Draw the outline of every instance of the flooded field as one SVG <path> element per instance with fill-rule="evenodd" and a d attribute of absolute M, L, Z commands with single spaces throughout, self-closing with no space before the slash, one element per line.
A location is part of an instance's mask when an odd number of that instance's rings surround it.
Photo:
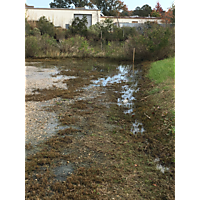
<path fill-rule="evenodd" d="M 143 176 L 139 167 L 143 165 L 142 171 L 145 167 L 150 180 L 163 175 L 170 168 L 163 168 L 159 162 L 159 158 L 155 161 L 147 155 L 143 155 L 149 163 L 148 166 L 142 164 L 144 158 L 141 158 L 139 148 L 142 143 L 136 143 L 134 137 L 138 138 L 143 137 L 146 131 L 141 120 L 137 118 L 137 94 L 140 90 L 141 85 L 139 83 L 142 75 L 141 64 L 134 65 L 127 63 L 119 63 L 96 60 L 80 60 L 69 59 L 61 61 L 26 62 L 25 70 L 26 82 L 26 98 L 25 96 L 26 116 L 25 138 L 26 146 L 26 199 L 140 199 L 144 199 L 148 192 L 144 192 L 147 188 L 141 193 L 142 182 L 146 180 Z M 154 187 L 151 183 L 148 187 Z M 146 145 L 148 141 L 142 144 Z"/>
<path fill-rule="evenodd" d="M 110 65 L 108 62 L 105 68 L 105 64 L 97 66 L 88 63 L 85 67 L 79 64 L 75 68 L 68 66 L 58 66 L 50 63 L 46 64 L 42 63 L 26 62 L 26 96 L 33 97 L 36 95 L 44 95 L 44 99 L 35 100 L 31 101 L 31 100 L 26 101 L 26 143 L 28 144 L 35 145 L 50 136 L 55 135 L 58 130 L 63 129 L 63 125 L 61 126 L 58 122 L 59 114 L 54 110 L 51 112 L 48 111 L 48 107 L 59 106 L 60 110 L 65 109 L 71 105 L 82 103 L 84 101 L 90 101 L 90 99 L 98 99 L 102 106 L 109 108 L 111 104 L 115 104 L 124 109 L 124 113 L 131 115 L 134 115 L 135 110 L 134 103 L 135 99 L 134 94 L 140 89 L 137 87 L 137 83 L 139 76 L 139 71 L 136 66 L 130 65 Z M 70 91 L 70 83 L 69 79 L 74 79 L 73 88 L 73 94 L 75 91 L 77 95 L 73 95 L 68 98 L 59 97 L 62 93 Z M 140 124 L 136 119 L 131 130 L 133 133 L 144 132 L 141 122 Z M 111 89 L 118 98 L 116 99 L 112 97 L 110 101 L 106 101 L 106 95 Z M 46 94 L 44 93 L 50 89 L 49 95 L 51 95 L 47 101 L 45 98 Z M 83 79 L 86 79 L 87 83 L 81 87 L 80 84 Z M 53 96 L 57 91 L 61 91 L 57 96 Z M 89 68 L 91 70 L 87 75 Z M 85 73 L 79 76 L 81 72 Z M 99 78 L 98 76 L 103 77 L 104 78 Z M 116 87 L 117 83 L 120 85 Z M 82 129 L 77 126 L 76 128 Z M 71 76 L 72 73 L 75 76 Z M 113 86 L 113 89 L 109 88 Z M 66 126 L 68 129 L 70 126 Z M 92 71 L 91 77 L 90 75 Z"/>

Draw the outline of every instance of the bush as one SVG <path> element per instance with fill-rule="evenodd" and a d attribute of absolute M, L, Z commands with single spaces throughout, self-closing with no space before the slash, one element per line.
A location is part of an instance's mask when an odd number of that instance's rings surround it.
<path fill-rule="evenodd" d="M 135 59 L 146 60 L 157 60 L 166 58 L 170 56 L 173 56 L 175 51 L 175 43 L 174 32 L 174 28 L 170 28 L 162 27 L 158 25 L 154 24 L 150 25 L 143 26 L 142 33 L 139 33 L 134 36 L 129 36 L 127 41 L 126 42 L 126 47 L 127 53 L 130 57 L 132 56 L 133 48 L 136 48 Z"/>
<path fill-rule="evenodd" d="M 93 52 L 93 48 L 90 48 L 88 43 L 86 39 L 82 37 L 81 39 L 80 37 L 80 43 L 81 41 L 80 46 L 78 49 L 79 49 L 79 54 L 80 52 L 81 57 L 90 57 Z"/>
<path fill-rule="evenodd" d="M 82 36 L 86 36 L 87 32 L 87 22 L 88 24 L 87 19 L 85 15 L 82 19 L 80 19 L 77 17 L 72 21 L 72 25 L 69 27 L 69 31 L 70 30 L 72 34 L 77 35 L 75 34 L 80 34 Z"/>
<path fill-rule="evenodd" d="M 54 23 L 49 22 L 44 16 L 40 18 L 37 24 L 37 26 L 43 36 L 43 34 L 48 34 L 49 36 L 54 37 L 55 33 L 55 28 L 53 24 Z"/>
<path fill-rule="evenodd" d="M 74 36 L 76 37 L 72 37 L 67 39 L 63 41 L 62 42 L 60 48 L 61 53 L 66 54 L 68 56 L 83 57 L 88 57 L 93 53 L 93 49 L 89 47 L 89 45 L 86 39 L 85 38 L 78 35 Z"/>
<path fill-rule="evenodd" d="M 113 37 L 111 32 L 113 31 L 113 26 L 114 28 L 113 21 L 109 19 L 106 19 L 104 22 L 100 23 L 99 22 L 94 25 L 92 25 L 89 29 L 89 34 L 92 35 L 95 40 L 101 40 L 101 33 L 102 31 L 102 36 L 103 40 L 110 41 L 112 41 L 112 37 Z M 88 38 L 89 40 L 89 37 Z"/>
<path fill-rule="evenodd" d="M 136 50 L 135 59 L 140 60 L 157 60 L 166 58 L 170 56 L 174 56 L 175 50 L 175 37 L 174 28 L 165 27 L 155 24 L 147 24 L 143 26 L 138 30 L 134 28 L 128 27 L 119 28 L 112 25 L 111 21 L 107 21 L 103 23 L 98 23 L 90 27 L 89 30 L 85 29 L 84 20 L 80 20 L 78 17 L 78 22 L 82 21 L 80 24 L 74 22 L 73 26 L 69 30 L 57 29 L 55 39 L 43 31 L 42 36 L 40 34 L 40 30 L 36 28 L 31 28 L 27 25 L 26 29 L 26 33 L 33 36 L 26 39 L 26 57 L 37 57 L 41 52 L 40 56 L 55 57 L 106 57 L 115 59 L 131 60 L 134 47 Z M 86 37 L 82 37 L 80 33 L 83 28 L 86 32 L 81 33 L 82 35 L 86 33 Z M 79 33 L 79 35 L 73 35 L 75 32 Z M 57 43 L 56 39 L 62 42 Z M 101 39 L 101 30 L 102 32 L 102 42 Z M 43 28 L 47 27 L 44 24 Z"/>
<path fill-rule="evenodd" d="M 31 27 L 26 18 L 25 19 L 25 36 L 26 36 L 30 35 L 31 31 Z"/>
<path fill-rule="evenodd" d="M 90 26 L 87 32 L 86 38 L 91 41 L 91 43 L 95 42 L 100 40 L 101 36 L 101 30 L 99 26 L 98 25 L 99 23 L 96 24 L 91 26 Z"/>
<path fill-rule="evenodd" d="M 97 41 L 101 40 L 101 30 L 102 32 L 102 39 L 106 41 L 106 44 L 108 44 L 108 41 L 124 41 L 128 39 L 128 36 L 134 36 L 136 33 L 136 28 L 132 27 L 127 27 L 119 28 L 113 25 L 113 21 L 109 19 L 107 19 L 102 23 L 98 23 L 94 25 L 93 25 L 89 28 L 86 38 L 91 41 L 92 40 Z"/>
<path fill-rule="evenodd" d="M 55 35 L 55 39 L 57 40 L 61 40 L 65 39 L 66 31 L 66 30 L 59 28 L 57 30 L 56 28 Z"/>
<path fill-rule="evenodd" d="M 31 35 L 38 37 L 42 36 L 41 35 L 41 33 L 39 29 L 38 28 L 34 28 L 31 32 Z"/>
<path fill-rule="evenodd" d="M 133 36 L 132 37 L 136 35 L 137 33 L 137 31 L 135 27 L 122 27 L 122 29 L 124 33 L 124 39 L 127 40 L 129 36 Z"/>
<path fill-rule="evenodd" d="M 40 48 L 39 39 L 38 41 L 37 37 L 33 36 L 28 36 L 27 38 L 26 36 L 25 43 L 25 57 L 34 57 L 38 56 L 38 55 L 40 52 Z"/>
<path fill-rule="evenodd" d="M 60 52 L 59 45 L 55 39 L 51 37 L 47 34 L 43 34 L 45 35 L 42 35 L 40 43 L 41 48 L 42 52 L 46 55 L 49 53 L 56 52 L 54 53 L 59 52 Z"/>

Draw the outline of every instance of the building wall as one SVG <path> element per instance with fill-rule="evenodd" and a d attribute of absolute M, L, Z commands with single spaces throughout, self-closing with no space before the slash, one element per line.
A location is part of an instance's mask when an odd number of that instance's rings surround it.
<path fill-rule="evenodd" d="M 41 18 L 39 17 L 45 16 L 49 21 L 53 22 L 54 26 L 61 26 L 62 28 L 66 28 L 66 24 L 71 24 L 74 18 L 74 14 L 91 14 L 92 16 L 92 25 L 98 23 L 96 22 L 100 22 L 100 10 L 96 10 L 78 9 L 56 9 L 50 8 L 52 9 L 44 8 L 26 8 L 26 16 L 28 21 L 37 21 Z"/>
<path fill-rule="evenodd" d="M 107 18 L 112 19 L 114 24 L 115 23 L 125 23 L 123 24 L 133 23 L 138 24 L 136 23 L 142 24 L 148 21 L 153 22 L 157 22 L 158 24 L 162 24 L 162 19 L 160 18 L 136 17 L 120 17 L 119 16 L 118 21 L 116 17 L 109 16 L 100 17 L 100 10 L 84 9 L 75 9 L 55 8 L 38 8 L 26 7 L 26 14 L 27 20 L 33 21 L 37 21 L 41 18 L 39 17 L 45 16 L 49 21 L 53 22 L 54 26 L 59 26 L 63 28 L 66 28 L 66 24 L 72 25 L 71 24 L 74 18 L 74 14 L 87 15 L 92 15 L 92 25 L 96 24 L 98 22 L 102 22 Z"/>
<path fill-rule="evenodd" d="M 102 22 L 107 18 L 111 19 L 112 21 L 113 19 L 113 23 L 118 23 L 116 22 L 123 23 L 144 23 L 148 21 L 153 22 L 158 22 L 156 23 L 160 24 L 162 23 L 162 19 L 158 18 L 145 18 L 135 17 L 137 18 L 125 17 L 124 18 L 122 17 L 118 18 L 118 22 L 116 17 L 101 17 L 100 20 Z"/>

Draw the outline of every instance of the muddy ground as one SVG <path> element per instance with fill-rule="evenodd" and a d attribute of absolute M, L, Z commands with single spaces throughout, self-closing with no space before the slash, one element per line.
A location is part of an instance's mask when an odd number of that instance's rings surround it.
<path fill-rule="evenodd" d="M 151 135 L 159 127 L 163 131 L 162 122 L 159 117 L 162 113 L 154 108 L 157 118 L 149 111 L 157 105 L 151 105 L 151 101 L 146 98 L 145 90 L 152 86 L 150 81 L 144 77 L 149 63 L 132 65 L 128 63 L 112 63 L 102 60 L 81 60 L 69 59 L 61 61 L 49 61 L 45 60 L 26 62 L 26 147 L 26 169 L 25 173 L 26 199 L 174 199 L 174 173 L 173 152 L 166 143 L 170 140 L 170 135 L 165 136 L 165 131 L 160 135 Z"/>

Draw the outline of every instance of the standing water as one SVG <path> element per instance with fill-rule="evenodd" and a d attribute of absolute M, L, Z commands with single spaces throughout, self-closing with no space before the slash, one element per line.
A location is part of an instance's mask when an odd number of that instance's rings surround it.
<path fill-rule="evenodd" d="M 36 89 L 48 89 L 53 87 L 59 89 L 67 90 L 69 88 L 65 82 L 69 79 L 79 78 L 80 74 L 79 73 L 81 69 L 84 72 L 88 73 L 92 71 L 100 73 L 100 77 L 90 81 L 90 84 L 85 87 L 83 85 L 82 89 L 90 94 L 89 96 L 79 96 L 73 99 L 67 99 L 68 104 L 72 103 L 77 100 L 83 100 L 87 98 L 94 98 L 97 94 L 96 88 L 101 87 L 101 93 L 97 95 L 105 94 L 106 87 L 114 84 L 118 84 L 122 83 L 121 88 L 114 92 L 116 93 L 118 97 L 116 101 L 116 104 L 124 109 L 124 113 L 130 115 L 135 115 L 136 109 L 134 105 L 134 101 L 136 100 L 135 95 L 139 90 L 138 84 L 138 80 L 140 77 L 140 72 L 137 68 L 137 64 L 133 69 L 133 65 L 119 65 L 107 63 L 90 63 L 84 64 L 79 62 L 72 64 L 74 61 L 71 63 L 55 63 L 57 64 L 51 62 L 43 63 L 42 62 L 26 63 L 26 95 L 34 95 L 38 93 Z M 58 124 L 58 116 L 54 113 L 47 112 L 43 108 L 56 103 L 59 104 L 60 98 L 58 97 L 43 101 L 26 101 L 26 143 L 31 143 L 35 145 L 40 141 L 55 134 L 55 133 L 60 127 Z M 143 133 L 144 129 L 142 123 L 136 120 L 135 120 L 130 131 L 134 134 L 139 133 Z M 62 74 L 64 70 L 65 73 L 74 71 L 75 70 L 78 72 L 70 75 Z M 80 77 L 84 79 L 86 77 Z"/>
<path fill-rule="evenodd" d="M 119 93 L 121 94 L 120 98 L 117 99 L 117 105 L 125 108 L 124 113 L 127 114 L 131 115 L 135 115 L 135 111 L 134 102 L 136 100 L 135 95 L 139 90 L 138 84 L 139 74 L 139 70 L 134 70 L 134 66 L 130 65 L 124 66 L 125 65 L 121 65 L 116 68 L 118 73 L 112 76 L 107 76 L 104 78 L 100 78 L 97 80 L 93 81 L 93 83 L 88 87 L 96 87 L 100 86 L 105 87 L 109 85 L 111 85 L 115 83 L 120 83 L 124 82 L 129 84 L 126 84 L 121 87 L 121 91 L 116 91 L 114 92 Z M 136 120 L 135 121 L 131 130 L 131 132 L 135 134 L 138 133 L 142 133 L 145 131 L 142 124 Z"/>

